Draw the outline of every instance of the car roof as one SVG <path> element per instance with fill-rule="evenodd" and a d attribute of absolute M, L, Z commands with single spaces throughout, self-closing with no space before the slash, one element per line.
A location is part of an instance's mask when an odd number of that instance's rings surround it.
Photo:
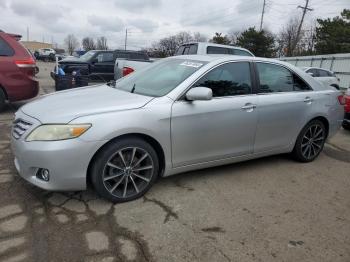
<path fill-rule="evenodd" d="M 183 55 L 168 57 L 171 59 L 195 60 L 206 62 L 211 62 L 218 61 L 216 62 L 236 61 L 267 61 L 290 66 L 291 64 L 281 61 L 275 59 L 258 57 L 246 56 L 232 55 L 215 54 L 211 55 Z"/>
<path fill-rule="evenodd" d="M 183 45 L 200 44 L 198 45 L 211 46 L 227 48 L 236 49 L 247 51 L 247 50 L 249 51 L 248 49 L 237 46 L 231 45 L 226 45 L 213 43 L 207 42 L 190 42 L 182 44 Z"/>

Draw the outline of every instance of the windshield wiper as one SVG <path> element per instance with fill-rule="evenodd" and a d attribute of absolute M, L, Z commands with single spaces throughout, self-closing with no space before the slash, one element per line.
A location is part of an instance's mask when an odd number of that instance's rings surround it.
<path fill-rule="evenodd" d="M 135 82 L 131 90 L 131 93 L 134 93 L 136 87 L 136 83 Z"/>

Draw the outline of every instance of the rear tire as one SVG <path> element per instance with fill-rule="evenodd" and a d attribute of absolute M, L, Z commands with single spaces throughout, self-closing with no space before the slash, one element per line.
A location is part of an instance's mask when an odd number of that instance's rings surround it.
<path fill-rule="evenodd" d="M 6 97 L 4 92 L 0 87 L 0 112 L 4 110 L 6 103 Z"/>
<path fill-rule="evenodd" d="M 350 125 L 348 124 L 344 124 L 343 122 L 342 126 L 344 129 L 350 131 Z"/>
<path fill-rule="evenodd" d="M 144 195 L 151 187 L 154 183 L 158 175 L 159 169 L 159 165 L 158 156 L 152 146 L 140 138 L 134 137 L 127 138 L 113 141 L 105 146 L 96 156 L 92 164 L 91 173 L 91 180 L 94 187 L 99 195 L 115 203 L 126 202 L 136 199 Z"/>
<path fill-rule="evenodd" d="M 321 121 L 317 120 L 313 120 L 307 124 L 301 131 L 298 137 L 291 155 L 298 161 L 301 162 L 310 162 L 316 159 L 323 149 L 326 138 L 326 130 L 325 126 Z"/>

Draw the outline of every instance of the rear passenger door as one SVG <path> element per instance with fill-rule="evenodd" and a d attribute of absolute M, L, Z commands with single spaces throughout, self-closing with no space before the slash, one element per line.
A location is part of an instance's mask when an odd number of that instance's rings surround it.
<path fill-rule="evenodd" d="M 259 85 L 258 96 L 258 121 L 254 147 L 254 153 L 258 153 L 285 148 L 294 143 L 295 139 L 305 122 L 305 120 L 312 109 L 313 97 L 313 93 L 308 85 L 298 76 L 283 66 L 276 64 L 264 62 L 257 62 L 256 67 L 257 77 Z"/>

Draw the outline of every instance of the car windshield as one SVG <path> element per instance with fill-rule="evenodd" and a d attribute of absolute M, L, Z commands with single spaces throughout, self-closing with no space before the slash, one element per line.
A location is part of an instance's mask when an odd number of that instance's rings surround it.
<path fill-rule="evenodd" d="M 95 51 L 89 51 L 83 55 L 79 57 L 79 60 L 81 60 L 85 62 L 91 59 L 91 57 L 97 52 Z"/>
<path fill-rule="evenodd" d="M 156 97 L 164 96 L 175 88 L 186 79 L 200 68 L 208 62 L 185 59 L 173 59 L 166 59 L 156 62 L 150 66 L 140 71 L 131 74 L 123 78 L 116 82 L 116 87 L 122 90 L 138 94 Z"/>

